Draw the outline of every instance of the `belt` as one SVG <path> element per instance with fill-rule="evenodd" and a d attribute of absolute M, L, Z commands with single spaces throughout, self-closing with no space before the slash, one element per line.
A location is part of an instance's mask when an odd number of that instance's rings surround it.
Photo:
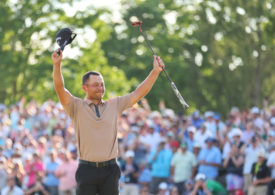
<path fill-rule="evenodd" d="M 79 159 L 79 164 L 83 164 L 93 166 L 98 168 L 107 166 L 113 164 L 115 164 L 117 162 L 116 159 L 112 159 L 108 161 L 99 162 L 95 162 L 87 161 Z"/>

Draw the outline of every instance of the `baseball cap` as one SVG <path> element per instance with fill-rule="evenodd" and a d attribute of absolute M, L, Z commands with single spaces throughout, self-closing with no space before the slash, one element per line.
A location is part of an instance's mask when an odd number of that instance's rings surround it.
<path fill-rule="evenodd" d="M 259 114 L 260 111 L 258 107 L 254 107 L 251 109 L 251 113 L 254 114 Z"/>
<path fill-rule="evenodd" d="M 206 176 L 202 173 L 198 173 L 195 178 L 195 181 L 205 181 L 206 180 Z"/>
<path fill-rule="evenodd" d="M 237 136 L 241 136 L 242 135 L 242 131 L 238 128 L 233 128 L 230 133 L 231 137 Z"/>
<path fill-rule="evenodd" d="M 192 126 L 189 126 L 187 130 L 189 132 L 195 133 L 196 131 L 196 127 Z"/>
<path fill-rule="evenodd" d="M 178 141 L 174 141 L 171 143 L 171 147 L 179 147 L 180 145 Z"/>
<path fill-rule="evenodd" d="M 213 143 L 214 141 L 214 139 L 210 137 L 208 137 L 205 141 L 206 143 L 210 142 Z"/>
<path fill-rule="evenodd" d="M 159 187 L 160 190 L 167 190 L 168 188 L 168 184 L 165 182 L 161 182 L 158 187 Z"/>
<path fill-rule="evenodd" d="M 257 153 L 257 157 L 261 157 L 266 158 L 266 152 L 263 150 L 259 150 Z"/>
<path fill-rule="evenodd" d="M 135 155 L 134 152 L 132 150 L 128 150 L 125 154 L 126 159 L 127 158 L 136 156 Z"/>
<path fill-rule="evenodd" d="M 183 142 L 184 143 L 181 143 L 180 147 L 183 148 L 187 147 L 187 144 Z"/>

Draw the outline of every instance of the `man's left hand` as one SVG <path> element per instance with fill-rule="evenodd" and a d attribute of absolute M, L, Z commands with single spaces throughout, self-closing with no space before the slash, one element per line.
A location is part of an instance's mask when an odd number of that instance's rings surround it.
<path fill-rule="evenodd" d="M 154 66 L 154 70 L 159 71 L 157 72 L 161 72 L 165 66 L 162 60 L 159 56 L 154 55 L 154 60 L 153 64 Z"/>

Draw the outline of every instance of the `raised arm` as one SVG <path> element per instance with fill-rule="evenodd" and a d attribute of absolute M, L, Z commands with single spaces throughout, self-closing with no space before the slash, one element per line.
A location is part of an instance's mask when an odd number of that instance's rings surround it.
<path fill-rule="evenodd" d="M 133 105 L 146 95 L 148 94 L 159 75 L 159 74 L 162 70 L 162 67 L 164 67 L 164 64 L 162 60 L 158 57 L 154 55 L 153 69 L 147 77 L 131 94 L 130 101 L 131 101 L 131 105 Z"/>
<path fill-rule="evenodd" d="M 58 55 L 58 50 L 57 50 L 52 54 L 53 68 L 53 80 L 55 89 L 60 101 L 63 106 L 69 104 L 71 96 L 72 96 L 69 91 L 65 88 L 64 81 L 62 74 L 61 68 L 62 52 L 63 51 L 60 51 L 60 55 Z"/>

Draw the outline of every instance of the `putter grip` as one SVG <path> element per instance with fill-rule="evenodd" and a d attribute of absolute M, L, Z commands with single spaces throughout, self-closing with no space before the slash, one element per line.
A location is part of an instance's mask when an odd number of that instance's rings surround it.
<path fill-rule="evenodd" d="M 180 102 L 183 106 L 185 109 L 189 108 L 189 106 L 185 101 L 178 90 L 175 84 L 173 83 L 175 82 L 171 82 L 171 85 L 174 92 L 178 98 Z"/>

